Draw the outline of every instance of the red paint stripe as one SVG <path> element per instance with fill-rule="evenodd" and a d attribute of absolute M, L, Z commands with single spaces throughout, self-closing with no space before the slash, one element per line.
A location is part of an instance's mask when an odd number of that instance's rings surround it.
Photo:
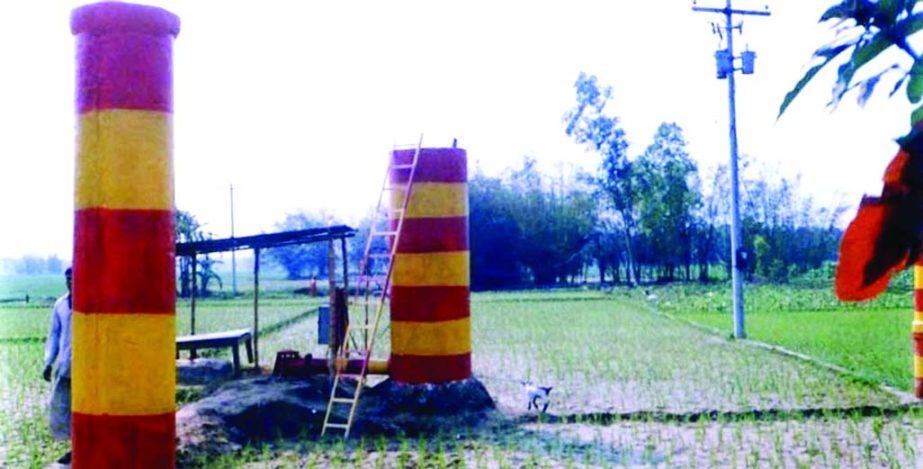
<path fill-rule="evenodd" d="M 417 167 L 414 174 L 414 182 L 467 182 L 467 162 L 465 150 L 456 148 L 427 148 L 421 150 Z M 408 164 L 412 162 L 415 149 L 397 150 L 392 153 L 392 163 L 397 164 Z M 409 177 L 410 169 L 394 170 L 391 174 L 391 182 L 398 183 L 406 183 Z"/>
<path fill-rule="evenodd" d="M 470 353 L 460 355 L 434 356 L 400 355 L 392 354 L 389 361 L 389 371 L 392 378 L 396 381 L 410 384 L 433 383 L 442 383 L 466 379 L 471 376 L 471 357 Z"/>
<path fill-rule="evenodd" d="M 160 210 L 114 210 L 95 208 L 78 210 L 75 217 L 74 274 L 73 297 L 74 309 L 84 313 L 140 313 L 173 314 L 175 307 L 174 215 L 172 211 Z"/>
<path fill-rule="evenodd" d="M 175 416 L 173 412 L 158 415 L 140 416 L 91 415 L 74 412 L 72 416 L 72 427 L 73 467 L 98 468 L 108 467 L 115 468 L 175 468 Z"/>
<path fill-rule="evenodd" d="M 390 317 L 392 321 L 403 321 L 434 322 L 460 319 L 470 317 L 470 292 L 468 287 L 450 286 L 422 286 L 418 287 L 398 286 L 391 286 Z"/>
<path fill-rule="evenodd" d="M 915 378 L 914 383 L 915 397 L 919 399 L 923 399 L 923 379 L 917 378 Z"/>
<path fill-rule="evenodd" d="M 71 21 L 71 28 L 73 35 L 86 33 L 94 35 L 100 35 L 122 33 L 140 33 L 156 35 L 178 35 L 180 26 L 179 18 L 174 14 L 161 8 L 143 5 L 117 2 L 109 2 L 88 5 L 76 9 L 72 12 Z"/>
<path fill-rule="evenodd" d="M 923 357 L 923 333 L 914 333 L 912 334 L 914 345 L 915 355 L 919 357 Z"/>
<path fill-rule="evenodd" d="M 465 251 L 469 249 L 468 238 L 468 217 L 452 217 L 448 218 L 404 218 L 399 247 L 397 253 L 424 253 Z M 391 223 L 392 229 L 396 229 L 397 221 L 392 219 Z"/>
<path fill-rule="evenodd" d="M 923 289 L 914 289 L 914 311 L 918 311 L 923 312 Z"/>
<path fill-rule="evenodd" d="M 92 110 L 115 109 L 125 109 L 172 112 L 172 37 L 165 35 L 124 33 L 103 35 L 83 34 L 78 37 L 77 52 L 78 60 L 76 97 L 77 112 L 82 114 Z"/>

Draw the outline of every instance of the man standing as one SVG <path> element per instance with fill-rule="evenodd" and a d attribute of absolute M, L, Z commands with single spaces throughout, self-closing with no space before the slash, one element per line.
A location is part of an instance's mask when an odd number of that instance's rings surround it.
<path fill-rule="evenodd" d="M 65 272 L 65 280 L 68 293 L 57 300 L 54 305 L 52 313 L 51 326 L 45 346 L 45 352 L 43 378 L 47 381 L 52 381 L 52 371 L 55 364 L 54 382 L 49 412 L 50 429 L 53 437 L 59 440 L 70 440 L 71 434 L 71 325 L 72 307 L 71 297 L 72 277 L 72 269 L 68 268 Z M 71 452 L 69 451 L 57 461 L 61 464 L 70 464 Z"/>

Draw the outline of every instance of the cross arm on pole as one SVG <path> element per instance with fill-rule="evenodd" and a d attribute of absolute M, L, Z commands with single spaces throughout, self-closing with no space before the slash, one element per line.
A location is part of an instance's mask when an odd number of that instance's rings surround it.
<path fill-rule="evenodd" d="M 704 12 L 726 14 L 754 15 L 757 16 L 769 16 L 772 14 L 768 11 L 754 10 L 744 10 L 729 8 L 721 8 L 703 7 L 693 6 L 691 10 L 698 12 Z"/>

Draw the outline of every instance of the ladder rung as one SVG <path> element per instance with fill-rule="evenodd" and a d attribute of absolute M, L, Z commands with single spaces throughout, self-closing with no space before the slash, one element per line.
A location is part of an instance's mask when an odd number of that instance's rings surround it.
<path fill-rule="evenodd" d="M 410 163 L 391 163 L 388 168 L 389 175 L 395 171 L 408 170 L 409 176 L 404 184 L 385 179 L 380 196 L 384 197 L 384 191 L 390 191 L 393 197 L 399 191 L 403 191 L 403 202 L 399 208 L 382 207 L 380 198 L 375 220 L 370 228 L 364 256 L 360 263 L 360 272 L 364 273 L 358 276 L 358 287 L 365 290 L 364 299 L 355 298 L 350 303 L 355 307 L 378 307 L 375 323 L 369 323 L 366 315 L 366 323 L 358 322 L 347 325 L 348 338 L 338 352 L 335 360 L 336 374 L 324 422 L 322 433 L 329 429 L 343 429 L 345 437 L 349 435 L 350 428 L 362 388 L 366 383 L 368 367 L 372 357 L 372 351 L 367 344 L 365 349 L 358 349 L 356 338 L 359 332 L 371 331 L 375 334 L 378 328 L 378 323 L 384 302 L 389 297 L 386 286 L 390 285 L 392 264 L 388 267 L 386 275 L 367 275 L 372 259 L 387 259 L 387 263 L 392 263 L 396 252 L 396 246 L 392 246 L 388 252 L 381 252 L 380 248 L 374 248 L 379 252 L 372 252 L 374 238 L 388 237 L 390 241 L 397 242 L 402 228 L 402 222 L 407 212 L 406 209 L 412 189 L 413 178 L 420 156 L 422 141 L 422 134 Z M 331 409 L 334 404 L 349 404 L 353 406 L 347 423 L 329 423 Z M 357 381 L 352 397 L 337 396 L 337 390 L 350 392 L 338 386 L 344 378 Z M 345 372 L 350 362 L 355 359 L 361 360 L 360 372 Z M 378 219 L 386 216 L 391 222 L 386 224 Z M 348 345 L 351 340 L 356 348 L 351 351 Z M 380 286 L 381 296 L 374 293 Z M 388 228 L 379 229 L 380 225 Z"/>
<path fill-rule="evenodd" d="M 363 275 L 359 277 L 360 284 L 363 281 L 376 281 L 385 279 L 388 276 L 385 274 L 373 275 L 369 274 L 371 275 Z"/>
<path fill-rule="evenodd" d="M 342 378 L 349 378 L 359 380 L 365 379 L 364 378 L 362 374 L 354 373 L 339 373 L 339 377 Z"/>
<path fill-rule="evenodd" d="M 348 356 L 338 356 L 338 359 L 342 359 L 347 358 L 350 360 L 362 360 L 366 359 L 369 355 L 369 353 L 363 349 L 356 348 L 349 351 L 350 355 Z M 345 372 L 340 375 L 346 374 Z"/>
<path fill-rule="evenodd" d="M 382 209 L 378 212 L 379 220 L 376 221 L 379 223 L 392 222 L 396 221 L 404 215 L 405 209 L 401 207 L 394 208 L 388 208 Z"/>

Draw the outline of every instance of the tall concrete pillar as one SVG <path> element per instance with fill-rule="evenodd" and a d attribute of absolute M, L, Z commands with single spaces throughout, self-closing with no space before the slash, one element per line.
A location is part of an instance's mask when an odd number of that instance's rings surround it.
<path fill-rule="evenodd" d="M 389 368 L 392 379 L 400 383 L 410 384 L 451 382 L 471 378 L 471 330 L 469 300 L 468 190 L 466 151 L 457 148 L 434 149 L 421 149 L 392 273 L 390 310 L 391 328 L 391 353 Z M 393 151 L 392 159 L 393 164 L 406 164 L 412 161 L 415 149 Z M 391 182 L 396 185 L 408 183 L 409 169 L 392 173 Z M 404 193 L 396 192 L 391 206 L 398 209 L 403 200 Z"/>
<path fill-rule="evenodd" d="M 172 156 L 172 44 L 179 31 L 179 17 L 159 8 L 114 2 L 93 4 L 73 10 L 70 27 L 77 40 L 77 135 L 73 304 L 72 423 L 73 466 L 77 468 L 132 467 L 162 468 L 175 466 L 175 290 L 173 169 Z"/>

